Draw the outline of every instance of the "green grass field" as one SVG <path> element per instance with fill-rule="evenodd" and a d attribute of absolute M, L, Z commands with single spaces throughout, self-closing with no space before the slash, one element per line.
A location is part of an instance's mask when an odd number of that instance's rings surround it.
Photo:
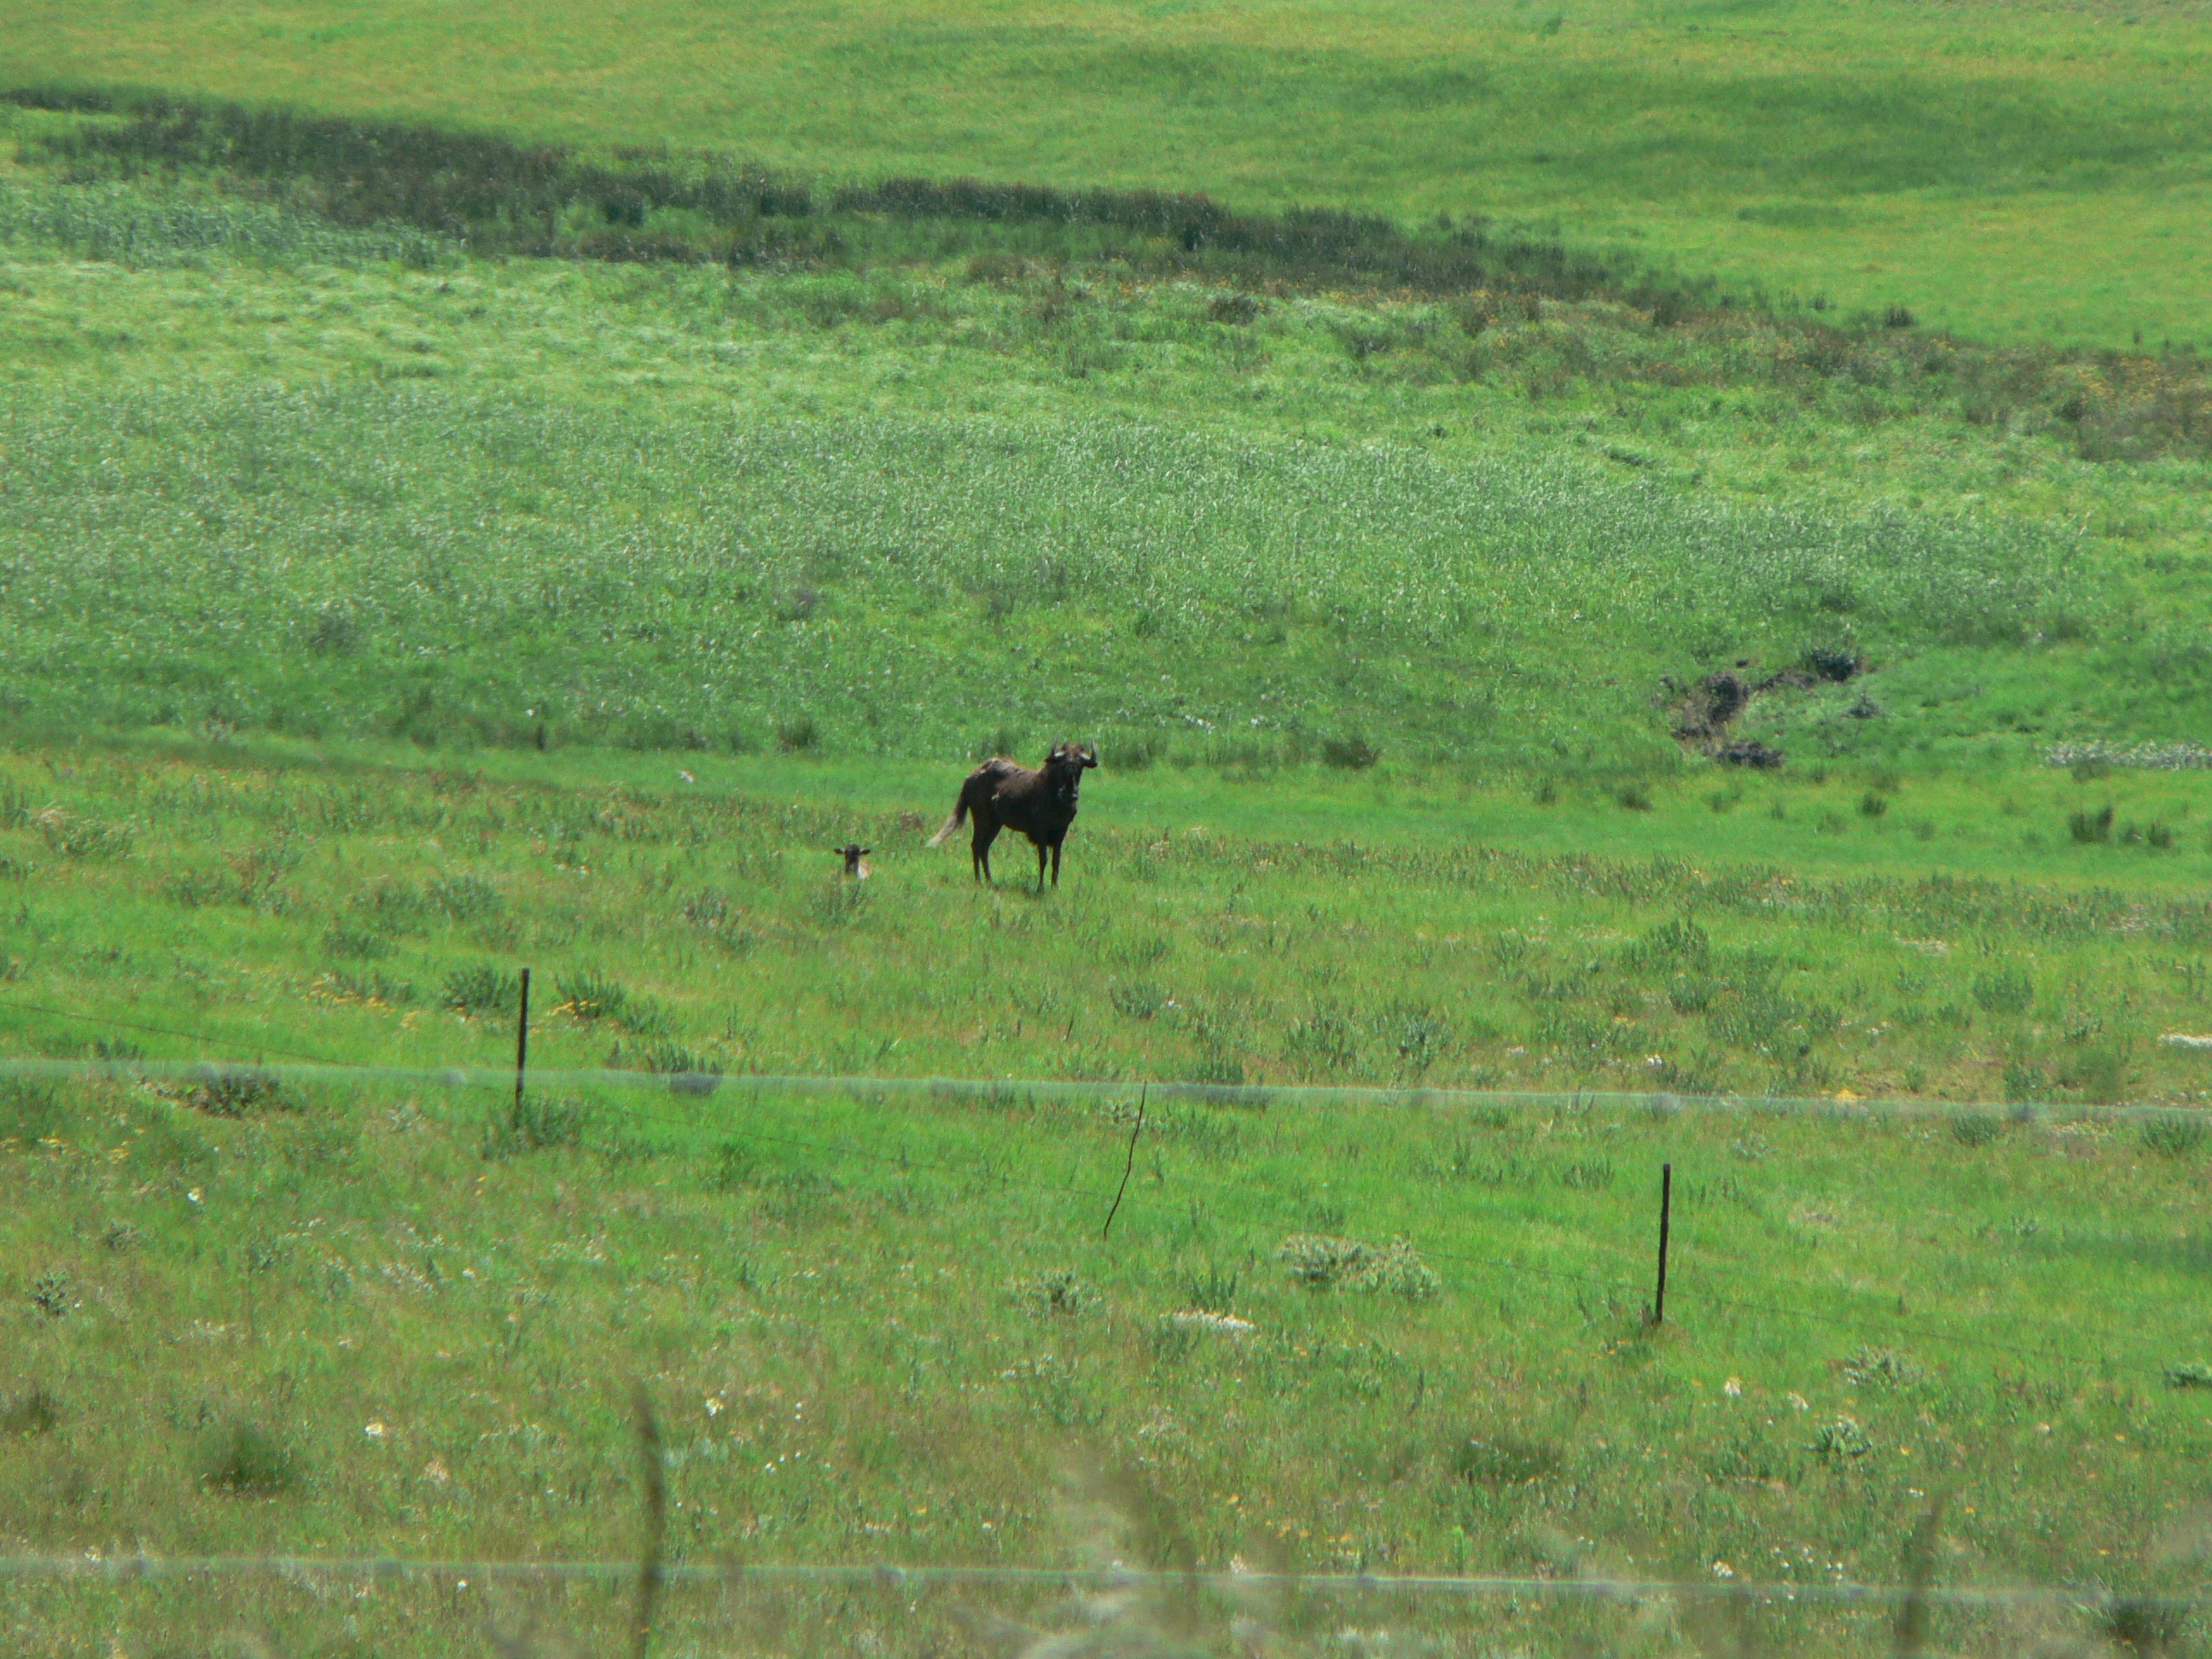
<path fill-rule="evenodd" d="M 2208 207 L 2205 12 L 2202 5 L 1906 5 L 1642 4 L 1626 8 L 1124 4 L 1059 10 L 948 4 L 890 10 L 798 4 L 715 15 L 649 4 L 478 5 L 461 13 L 424 3 L 131 5 L 73 1 L 17 5 L 0 29 L 0 75 L 297 101 L 346 113 L 416 116 L 602 145 L 662 141 L 729 149 L 837 176 L 904 171 L 1205 189 L 1250 204 L 1310 202 L 1559 222 L 1580 237 L 1628 242 L 1692 267 L 1857 308 L 1904 302 L 1935 322 L 2004 339 L 2204 343 L 2201 232 Z"/>
<path fill-rule="evenodd" d="M 721 752 L 781 748 L 949 757 L 1084 728 L 1128 759 L 1266 762 L 1337 753 L 1497 772 L 1669 775 L 1680 766 L 1665 689 L 1738 664 L 1761 682 L 1825 651 L 1874 668 L 1853 685 L 1780 688 L 1752 705 L 1745 728 L 1802 753 L 1896 766 L 2033 757 L 2055 740 L 2190 741 L 2209 706 L 2195 601 L 2207 538 L 2196 454 L 2107 466 L 2136 413 L 2120 401 L 2072 425 L 2054 408 L 2098 371 L 2043 367 L 2031 391 L 2007 390 L 2018 365 L 1794 336 L 1752 321 L 1658 332 L 1602 301 L 1489 320 L 1447 302 L 1279 296 L 1222 321 L 1217 288 L 974 267 L 982 255 L 810 274 L 461 261 L 415 273 L 360 254 L 338 264 L 291 222 L 226 203 L 166 219 L 95 186 L 60 192 L 27 169 L 6 313 L 14 543 L 5 696 L 29 723 L 237 728 L 504 745 L 588 741 Z M 126 270 L 67 257 L 67 237 L 133 238 Z M 190 585 L 162 575 L 207 548 L 217 556 Z M 264 263 L 201 250 L 226 232 Z"/>
<path fill-rule="evenodd" d="M 634 1568 L 652 1529 L 632 1402 L 652 1404 L 672 1566 L 1098 1567 L 1503 1575 L 1590 1590 L 1464 1598 L 1230 1583 L 1071 1596 L 1052 1586 L 686 1579 L 668 1586 L 652 1653 L 2190 1653 L 2203 1648 L 2202 1584 L 2204 1052 L 2166 1039 L 2212 1033 L 2212 661 L 2202 642 L 2212 423 L 2188 327 L 2201 139 L 2199 11 L 1139 12 L 554 17 L 471 16 L 465 81 L 445 15 L 153 7 L 0 20 L 0 80 L 124 83 L 448 119 L 586 146 L 541 168 L 454 140 L 442 172 L 361 160 L 442 136 L 0 102 L 0 1166 L 6 1180 L 0 1555 L 398 1557 L 454 1564 L 426 1575 L 0 1579 L 0 1629 L 25 1653 L 634 1651 Z M 977 755 L 1097 741 L 1062 887 L 1033 894 L 1021 842 L 978 891 L 962 847 L 924 848 Z M 834 191 L 855 177 L 960 172 L 1384 208 L 1402 229 L 1106 197 Z M 1688 1586 L 1927 1583 L 2001 1593 L 1974 1607 L 1713 1600 Z M 511 1061 L 521 967 L 532 969 L 532 1092 L 444 1077 Z M 1675 1173 L 1669 1321 L 1647 1322 L 1660 1165 Z M 1437 209 L 1560 221 L 1569 241 L 1482 238 Z M 459 1562 L 612 1562 L 606 1580 L 526 1584 Z M 618 145 L 666 140 L 740 149 L 814 181 Z M 1764 308 L 1707 274 L 1803 299 Z"/>
<path fill-rule="evenodd" d="M 1896 1580 L 1929 1493 L 1948 1495 L 1943 1584 L 2071 1581 L 2137 1595 L 2185 1588 L 2205 1412 L 2167 1373 L 2198 1360 L 2200 1118 L 2097 1121 L 2063 1102 L 2198 1096 L 2202 1058 L 2158 1047 L 2158 1029 L 2205 1023 L 2202 901 L 1973 880 L 1704 873 L 1681 859 L 1481 851 L 1413 819 L 1358 847 L 1247 787 L 1106 776 L 1061 890 L 973 896 L 959 854 L 918 849 L 921 779 L 854 772 L 846 788 L 753 761 L 693 788 L 447 774 L 86 750 L 7 764 L 6 1052 L 120 1058 L 107 1082 L 8 1081 L 0 1109 L 13 1192 L 7 1248 L 25 1281 L 7 1373 L 10 1538 L 46 1551 L 620 1560 L 639 1548 L 630 1379 L 646 1381 L 671 1451 L 671 1561 L 1027 1562 L 1241 1558 L 1290 1570 Z M 10 1591 L 14 1627 L 42 1652 L 233 1626 L 295 1651 L 477 1651 L 487 1621 L 587 1636 L 626 1617 L 613 1594 L 456 1587 L 448 1578 L 327 1599 L 188 1585 Z M 1859 1613 L 1771 1609 L 1701 1635 L 1699 1608 L 1353 1608 L 1326 1594 L 1259 1611 L 1299 1652 L 1356 1613 L 1402 1639 L 1663 1652 L 1706 1637 L 1808 1651 L 1880 1649 L 1888 1625 Z M 924 1601 L 765 1588 L 678 1594 L 666 1640 L 688 1651 L 926 1650 L 982 1592 Z M 160 1068 L 171 1055 L 496 1068 L 511 1052 L 515 963 L 535 964 L 534 1063 L 667 1074 L 683 1088 L 543 1083 L 519 1115 L 499 1088 L 197 1083 Z M 1114 1236 L 1102 1243 L 1143 1077 L 1539 1092 L 1389 1103 L 1292 1090 L 1221 1104 L 1153 1098 Z M 1802 1118 L 1774 1106 L 1646 1109 L 1588 1091 L 1713 1089 L 1990 1101 L 1960 1116 Z M 748 1085 L 759 1071 L 1126 1080 L 1085 1094 L 1023 1088 L 912 1099 Z M 1974 1647 L 2127 1620 L 2088 1591 L 2088 1612 L 1942 1617 L 1940 1630 Z M 1657 1165 L 1677 1177 L 1670 1325 L 1643 1326 Z M 1301 1235 L 1411 1249 L 1333 1289 Z M 849 834 L 883 849 L 865 887 L 842 882 L 825 848 Z M 1564 841 L 1603 844 L 1612 805 L 1560 801 Z M 1070 1507 L 1070 1464 L 1134 1536 Z M 1115 1627 L 1131 1642 L 1167 1613 L 1147 1602 Z M 1777 784 L 1773 800 L 1809 817 L 1821 791 Z M 1192 1633 L 1219 1638 L 1236 1609 L 1210 1604 Z"/>

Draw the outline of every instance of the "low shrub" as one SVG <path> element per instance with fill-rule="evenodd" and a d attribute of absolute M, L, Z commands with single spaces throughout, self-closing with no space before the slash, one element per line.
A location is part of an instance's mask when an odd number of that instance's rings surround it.
<path fill-rule="evenodd" d="M 1846 1467 L 1870 1455 L 1874 1450 L 1873 1443 L 1859 1423 L 1848 1417 L 1839 1417 L 1819 1427 L 1806 1449 L 1820 1460 L 1832 1467 Z"/>
<path fill-rule="evenodd" d="M 299 1483 L 297 1459 L 273 1435 L 249 1420 L 235 1418 L 219 1427 L 210 1438 L 202 1455 L 199 1482 L 203 1490 L 249 1497 L 270 1497 L 289 1491 Z"/>
<path fill-rule="evenodd" d="M 680 905 L 681 912 L 687 921 L 702 927 L 713 928 L 723 922 L 728 915 L 730 905 L 727 893 L 718 887 L 709 887 L 689 896 Z"/>
<path fill-rule="evenodd" d="M 40 817 L 41 833 L 49 849 L 63 856 L 78 860 L 117 860 L 129 856 L 135 844 L 136 829 L 130 823 L 60 816 Z"/>
<path fill-rule="evenodd" d="M 1855 1387 L 1892 1389 L 1908 1386 L 1922 1379 L 1924 1369 L 1904 1354 L 1888 1349 L 1862 1344 L 1841 1363 L 1840 1370 L 1845 1379 Z"/>
<path fill-rule="evenodd" d="M 31 1142 L 58 1135 L 73 1116 L 57 1086 L 49 1081 L 16 1077 L 0 1077 L 0 1137 Z"/>
<path fill-rule="evenodd" d="M 1362 734 L 1352 734 L 1339 737 L 1324 737 L 1320 745 L 1321 758 L 1325 765 L 1340 769 L 1359 770 L 1372 766 L 1380 758 L 1380 751 Z"/>
<path fill-rule="evenodd" d="M 188 1103 L 200 1111 L 216 1117 L 240 1118 L 262 1111 L 297 1109 L 297 1104 L 274 1074 L 258 1068 L 202 1067 Z"/>
<path fill-rule="evenodd" d="M 1379 1249 L 1357 1239 L 1316 1234 L 1296 1234 L 1284 1239 L 1274 1254 L 1297 1282 L 1316 1291 L 1341 1287 L 1370 1293 L 1387 1292 L 1413 1301 L 1431 1299 L 1440 1293 L 1442 1282 L 1408 1242 L 1400 1238 Z"/>
<path fill-rule="evenodd" d="M 373 932 L 334 923 L 326 931 L 323 940 L 324 949 L 330 956 L 360 961 L 379 960 L 391 955 L 394 948 L 390 941 Z"/>
<path fill-rule="evenodd" d="M 73 1306 L 73 1287 L 67 1274 L 59 1269 L 52 1269 L 41 1275 L 34 1283 L 29 1293 L 29 1299 L 34 1308 L 44 1318 L 57 1319 L 66 1317 Z"/>
<path fill-rule="evenodd" d="M 595 968 L 587 967 L 571 975 L 556 976 L 556 991 L 566 1011 L 575 1018 L 592 1024 L 604 1020 L 640 1036 L 659 1036 L 666 1031 L 666 1016 L 651 998 L 632 995 L 620 982 Z"/>
<path fill-rule="evenodd" d="M 2163 1156 L 2177 1159 L 2192 1154 L 2202 1144 L 2207 1132 L 2202 1113 L 2167 1112 L 2145 1119 L 2139 1130 L 2140 1141 L 2146 1148 Z"/>
<path fill-rule="evenodd" d="M 526 1094 L 488 1121 L 480 1147 L 480 1155 L 488 1162 L 539 1151 L 576 1147 L 582 1144 L 591 1119 L 590 1110 L 582 1103 L 565 1097 Z"/>
<path fill-rule="evenodd" d="M 1160 1010 L 1166 999 L 1158 985 L 1147 981 L 1116 981 L 1109 983 L 1109 996 L 1111 1005 L 1119 1012 L 1130 1018 L 1141 1020 L 1151 1020 Z"/>
<path fill-rule="evenodd" d="M 60 1403 L 57 1398 L 42 1388 L 35 1387 L 22 1395 L 0 1401 L 0 1434 L 29 1438 L 50 1433 L 60 1422 Z"/>
<path fill-rule="evenodd" d="M 1972 988 L 1974 1002 L 1986 1013 L 2015 1016 L 2027 1012 L 2032 1002 L 2033 982 L 2024 969 L 2007 969 L 1974 977 Z"/>
<path fill-rule="evenodd" d="M 2113 806 L 2108 804 L 2097 811 L 2077 810 L 2069 815 L 2069 828 L 2072 840 L 2077 843 L 2108 842 L 2112 837 L 2114 814 Z"/>
<path fill-rule="evenodd" d="M 712 1094 L 719 1087 L 722 1074 L 720 1065 L 676 1042 L 664 1040 L 650 1046 L 644 1057 L 646 1070 L 669 1077 L 670 1087 L 677 1092 L 702 1096 Z"/>
<path fill-rule="evenodd" d="M 434 880 L 424 892 L 427 904 L 455 921 L 467 921 L 498 912 L 504 907 L 505 899 L 496 887 L 480 877 L 466 874 Z"/>
<path fill-rule="evenodd" d="M 1991 1143 L 2001 1135 L 2003 1128 L 2002 1120 L 1994 1114 L 1983 1112 L 1966 1112 L 1954 1117 L 1949 1123 L 1949 1134 L 1961 1146 L 1971 1148 L 1980 1148 Z"/>
<path fill-rule="evenodd" d="M 1564 1460 L 1560 1448 L 1551 1443 L 1528 1440 L 1510 1434 L 1494 1434 L 1483 1438 L 1469 1438 L 1455 1448 L 1452 1458 L 1453 1471 L 1461 1479 L 1495 1491 L 1533 1484 L 1557 1474 Z"/>
<path fill-rule="evenodd" d="M 1342 1071 L 1356 1064 L 1358 1054 L 1357 1035 L 1350 1021 L 1334 1012 L 1324 1011 L 1291 1023 L 1285 1035 L 1284 1057 L 1302 1071 Z"/>
<path fill-rule="evenodd" d="M 451 970 L 445 977 L 443 996 L 445 1006 L 465 1014 L 505 1012 L 519 1008 L 519 981 L 518 976 L 489 964 L 479 963 Z"/>

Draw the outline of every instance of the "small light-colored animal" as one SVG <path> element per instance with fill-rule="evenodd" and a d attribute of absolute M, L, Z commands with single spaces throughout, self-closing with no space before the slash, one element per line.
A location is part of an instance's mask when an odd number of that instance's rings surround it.
<path fill-rule="evenodd" d="M 863 861 L 873 850 L 852 842 L 833 850 L 839 854 L 843 861 L 843 874 L 848 877 L 857 880 L 867 880 L 871 874 L 871 867 Z"/>
<path fill-rule="evenodd" d="M 1052 748 L 1041 768 L 1033 770 L 1001 756 L 983 762 L 964 781 L 953 811 L 927 844 L 941 846 L 966 818 L 972 820 L 971 861 L 978 882 L 990 880 L 989 849 L 1002 827 L 1025 834 L 1038 849 L 1038 888 L 1042 891 L 1049 856 L 1053 887 L 1058 883 L 1062 844 L 1077 813 L 1082 772 L 1099 765 L 1095 747 L 1061 743 Z"/>

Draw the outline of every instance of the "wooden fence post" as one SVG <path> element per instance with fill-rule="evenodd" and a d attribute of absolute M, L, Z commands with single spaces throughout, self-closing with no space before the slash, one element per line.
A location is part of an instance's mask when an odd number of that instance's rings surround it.
<path fill-rule="evenodd" d="M 525 966 L 520 969 L 514 1109 L 518 1121 L 524 1106 L 527 1055 L 528 1023 L 530 1001 L 531 969 Z"/>

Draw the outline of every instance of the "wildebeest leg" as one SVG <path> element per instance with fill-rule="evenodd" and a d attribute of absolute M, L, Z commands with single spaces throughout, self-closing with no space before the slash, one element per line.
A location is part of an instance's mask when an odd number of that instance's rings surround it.
<path fill-rule="evenodd" d="M 1056 889 L 1059 878 L 1061 858 L 1061 843 L 1056 840 L 1052 845 L 1052 884 Z"/>
<path fill-rule="evenodd" d="M 978 818 L 974 821 L 974 828 L 971 843 L 971 857 L 977 882 L 988 882 L 991 879 L 989 850 L 1001 826 Z"/>
<path fill-rule="evenodd" d="M 1036 848 L 1039 868 L 1037 881 L 1037 890 L 1040 893 L 1044 891 L 1046 881 L 1046 867 L 1048 855 L 1046 843 L 1038 842 Z"/>

